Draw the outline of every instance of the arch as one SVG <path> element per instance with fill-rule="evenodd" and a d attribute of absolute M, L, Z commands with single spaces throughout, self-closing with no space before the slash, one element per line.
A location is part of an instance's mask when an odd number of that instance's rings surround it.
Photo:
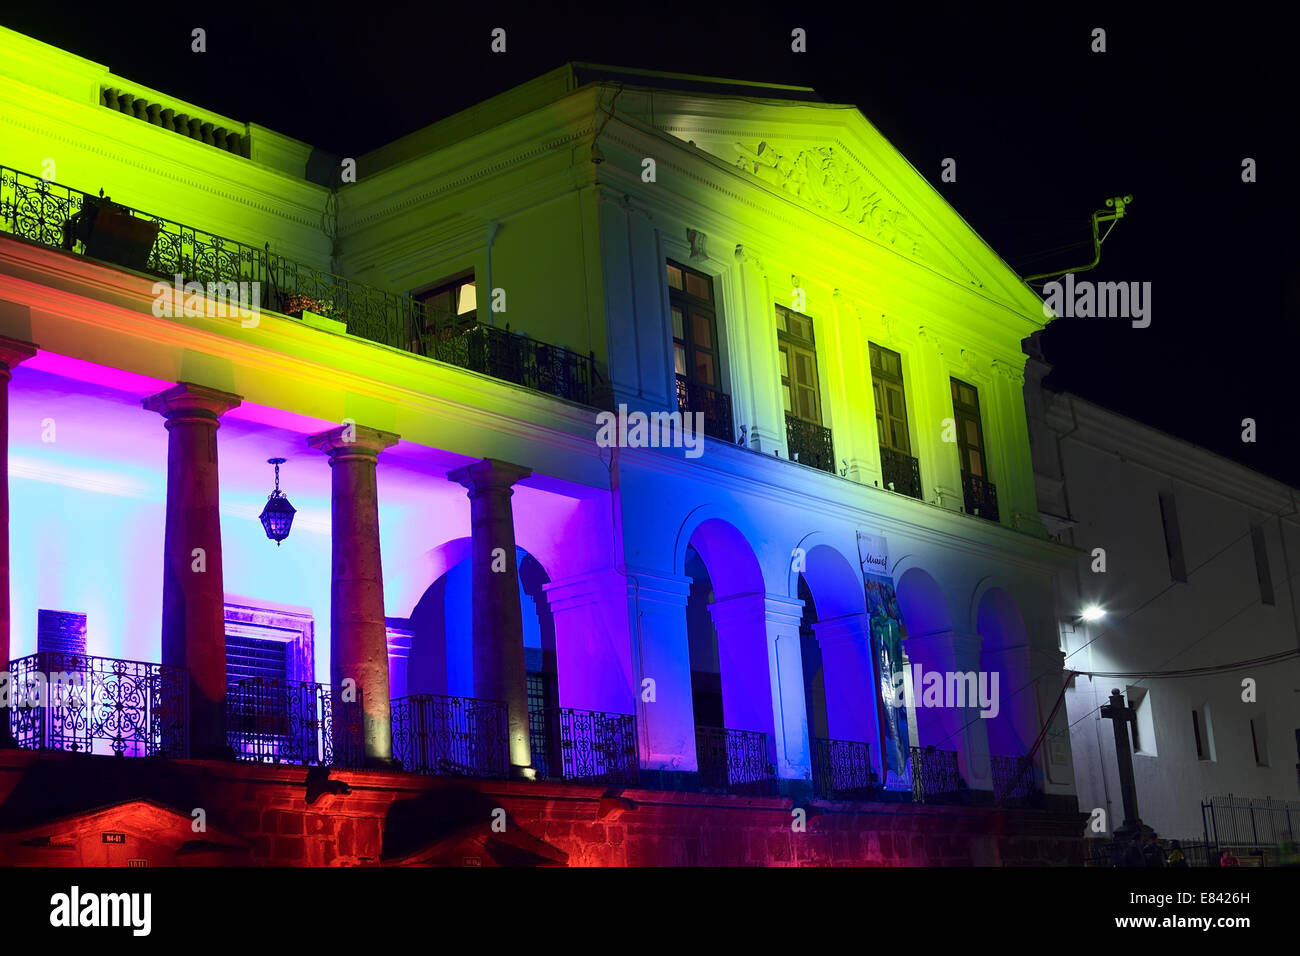
<path fill-rule="evenodd" d="M 688 552 L 692 547 L 707 561 L 707 557 L 698 545 L 701 540 L 706 540 L 721 554 L 725 544 L 738 553 L 747 554 L 751 561 L 746 561 L 744 570 L 749 579 L 746 586 L 752 591 L 762 593 L 766 591 L 765 578 L 755 550 L 749 543 L 749 539 L 740 529 L 749 526 L 746 517 L 739 509 L 710 503 L 698 506 L 689 512 L 679 528 L 674 546 L 674 573 L 687 578 L 686 567 Z M 730 593 L 747 593 L 741 590 Z"/>
<path fill-rule="evenodd" d="M 412 636 L 408 673 L 408 693 L 429 694 L 473 697 L 473 663 L 471 585 L 471 543 L 469 537 L 447 541 L 421 556 L 423 569 L 434 576 L 419 598 L 409 617 Z M 542 588 L 551 580 L 542 564 L 525 549 L 516 547 L 516 566 L 526 648 L 549 649 L 554 657 L 555 629 L 549 603 Z"/>
<path fill-rule="evenodd" d="M 751 546 L 733 523 L 717 517 L 708 517 L 694 524 L 684 552 L 681 573 L 692 581 L 687 606 L 688 649 L 690 661 L 693 711 L 697 725 L 766 734 L 770 747 L 775 733 L 772 684 L 768 646 L 767 599 L 762 572 Z M 731 763 L 724 747 L 720 756 L 701 758 L 700 772 L 706 788 L 761 784 L 744 776 L 748 769 Z"/>
<path fill-rule="evenodd" d="M 833 546 L 826 544 L 816 544 L 805 550 L 803 575 L 816 606 L 818 619 L 824 621 L 866 611 L 864 588 L 861 573 Z M 797 596 L 797 591 L 790 596 Z"/>
<path fill-rule="evenodd" d="M 715 601 L 722 601 L 743 594 L 764 594 L 766 590 L 762 570 L 752 547 L 735 525 L 721 518 L 711 517 L 696 524 L 687 541 L 677 573 L 688 577 L 686 570 L 687 550 L 694 549 L 707 568 L 713 587 Z"/>
<path fill-rule="evenodd" d="M 914 566 L 907 570 L 898 578 L 895 594 L 909 637 L 921 636 L 953 630 L 953 616 L 947 596 L 934 577 L 920 567 Z"/>

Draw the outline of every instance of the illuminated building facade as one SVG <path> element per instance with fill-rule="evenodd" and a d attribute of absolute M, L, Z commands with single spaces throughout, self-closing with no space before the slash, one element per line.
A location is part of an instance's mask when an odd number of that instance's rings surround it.
<path fill-rule="evenodd" d="M 854 108 L 822 104 L 810 90 L 568 65 L 362 157 L 342 157 L 191 105 L 8 31 L 0 39 L 0 322 L 8 380 L 9 660 L 15 689 L 48 672 L 86 673 L 91 691 L 12 711 L 13 746 L 0 755 L 0 852 L 29 862 L 872 863 L 1068 862 L 1080 853 L 1051 580 L 1072 558 L 1039 523 L 1022 394 L 1022 339 L 1044 324 L 1041 303 Z M 273 545 L 260 521 L 275 474 L 295 512 L 288 535 Z M 999 675 L 993 701 L 952 695 L 979 675 Z M 909 685 L 917 666 L 948 680 L 947 696 Z M 650 431 L 674 411 L 703 430 Z M 142 849 L 84 839 L 111 829 Z M 205 809 L 206 836 L 191 832 L 192 807 Z"/>

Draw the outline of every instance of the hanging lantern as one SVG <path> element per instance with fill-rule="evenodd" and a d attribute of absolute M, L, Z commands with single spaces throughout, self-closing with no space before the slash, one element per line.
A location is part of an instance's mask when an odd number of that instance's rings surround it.
<path fill-rule="evenodd" d="M 280 490 L 279 481 L 280 466 L 287 460 L 283 458 L 268 459 L 268 463 L 275 465 L 275 490 L 269 495 L 267 503 L 259 517 L 269 539 L 274 540 L 278 546 L 289 534 L 294 515 L 296 511 L 287 498 Z"/>

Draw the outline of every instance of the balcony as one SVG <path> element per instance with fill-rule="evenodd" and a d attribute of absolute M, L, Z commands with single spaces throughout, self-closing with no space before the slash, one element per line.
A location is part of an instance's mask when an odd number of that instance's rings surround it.
<path fill-rule="evenodd" d="M 363 763 L 362 708 L 359 690 L 355 701 L 344 701 L 338 689 L 319 683 L 249 677 L 227 687 L 227 739 L 236 760 L 275 764 L 359 766 Z"/>
<path fill-rule="evenodd" d="M 880 451 L 883 486 L 889 490 L 918 499 L 922 499 L 922 490 L 918 460 L 905 453 L 881 446 Z"/>
<path fill-rule="evenodd" d="M 995 485 L 980 477 L 966 473 L 962 473 L 962 483 L 966 513 L 996 522 L 1000 521 L 996 489 Z"/>
<path fill-rule="evenodd" d="M 506 778 L 509 767 L 507 744 L 507 716 L 505 704 L 497 701 L 435 695 L 413 695 L 392 700 L 391 712 L 394 756 L 406 771 L 423 774 L 483 778 Z"/>
<path fill-rule="evenodd" d="M 1038 806 L 1042 801 L 1042 793 L 1035 784 L 1032 760 L 1026 757 L 991 756 L 990 760 L 995 802 L 997 806 L 1010 808 L 1014 807 L 1023 808 Z"/>
<path fill-rule="evenodd" d="M 732 729 L 696 726 L 696 746 L 701 788 L 705 790 L 742 795 L 761 796 L 773 795 L 776 791 L 776 780 L 770 738 L 764 733 Z"/>
<path fill-rule="evenodd" d="M 528 339 L 488 326 L 472 326 L 466 331 L 409 296 L 392 293 L 290 260 L 278 254 L 109 201 L 0 165 L 0 232 L 44 246 L 97 258 L 162 278 L 207 283 L 257 283 L 262 306 L 298 318 L 305 309 L 343 323 L 349 334 L 586 405 L 594 404 L 598 378 L 593 357 Z M 123 242 L 123 234 L 136 234 L 137 243 Z"/>
<path fill-rule="evenodd" d="M 145 662 L 54 652 L 40 652 L 9 662 L 12 704 L 6 714 L 15 743 L 22 748 L 134 757 L 161 756 L 180 758 L 188 757 L 189 674 L 185 669 Z"/>
<path fill-rule="evenodd" d="M 874 791 L 869 744 L 861 742 L 812 738 L 812 770 L 814 793 L 820 797 L 833 800 L 871 800 Z"/>
<path fill-rule="evenodd" d="M 832 434 L 831 430 L 815 423 L 809 422 L 787 413 L 786 417 L 787 431 L 788 457 L 803 464 L 834 474 L 836 473 Z"/>
<path fill-rule="evenodd" d="M 557 708 L 532 709 L 529 715 L 532 762 L 538 778 L 582 783 L 633 786 L 640 784 L 640 770 L 635 721 L 632 715 Z"/>
<path fill-rule="evenodd" d="M 959 770 L 957 752 L 937 749 L 933 747 L 919 748 L 914 746 L 910 749 L 911 759 L 912 802 L 932 804 L 961 804 L 967 802 L 967 789 Z"/>
<path fill-rule="evenodd" d="M 696 383 L 689 382 L 684 376 L 676 375 L 676 384 L 678 408 L 683 417 L 689 413 L 699 412 L 703 414 L 704 432 L 707 436 L 730 443 L 734 443 L 733 417 L 730 396 L 718 390 Z"/>

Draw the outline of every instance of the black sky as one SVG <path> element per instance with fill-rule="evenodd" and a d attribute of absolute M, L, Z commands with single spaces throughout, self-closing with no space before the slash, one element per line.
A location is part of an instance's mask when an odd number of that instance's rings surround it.
<path fill-rule="evenodd" d="M 813 86 L 827 101 L 855 103 L 1001 255 L 1026 275 L 1090 260 L 1088 215 L 1112 195 L 1133 194 L 1135 201 L 1106 244 L 1093 280 L 1152 282 L 1152 325 L 1138 330 L 1122 319 L 1054 321 L 1047 341 L 1055 384 L 1300 486 L 1294 406 L 1300 311 L 1300 154 L 1298 61 L 1287 18 L 1252 5 L 1201 12 L 1184 4 L 1147 12 L 1100 4 L 996 11 L 929 3 L 746 5 L 725 9 L 702 3 L 492 4 L 173 4 L 159 12 L 122 4 L 27 3 L 0 12 L 1 24 L 106 65 L 121 75 L 236 119 L 257 122 L 341 155 L 354 156 L 571 60 Z M 489 31 L 507 29 L 508 54 L 489 53 Z M 794 26 L 808 30 L 808 53 L 789 51 Z M 190 31 L 207 30 L 208 53 L 191 53 Z M 1258 443 L 1241 442 L 1241 420 L 1258 421 Z M 1091 30 L 1107 30 L 1107 53 L 1091 53 Z M 957 183 L 939 181 L 945 157 L 957 159 Z M 1258 162 L 1258 183 L 1241 182 L 1244 157 Z M 1052 257 L 1033 256 L 1074 242 Z"/>

